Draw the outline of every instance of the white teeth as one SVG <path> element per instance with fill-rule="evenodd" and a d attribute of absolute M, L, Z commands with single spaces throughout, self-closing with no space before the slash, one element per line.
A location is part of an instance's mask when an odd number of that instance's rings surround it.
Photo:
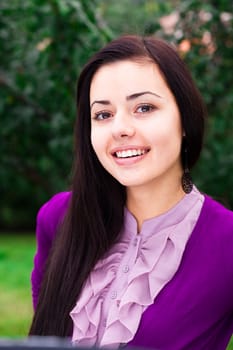
<path fill-rule="evenodd" d="M 117 159 L 118 158 L 126 158 L 135 156 L 139 156 L 145 154 L 146 152 L 145 150 L 135 149 L 131 149 L 133 150 L 120 151 L 116 152 Z"/>

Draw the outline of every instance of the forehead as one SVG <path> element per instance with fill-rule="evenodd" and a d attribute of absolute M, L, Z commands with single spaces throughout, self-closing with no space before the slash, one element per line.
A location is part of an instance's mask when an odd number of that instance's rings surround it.
<path fill-rule="evenodd" d="M 165 91 L 170 91 L 160 70 L 156 63 L 146 60 L 137 61 L 127 60 L 119 61 L 104 65 L 94 74 L 90 88 L 90 99 L 97 98 L 107 98 L 112 95 L 120 92 L 128 94 L 150 89 L 157 90 L 154 92 Z"/>

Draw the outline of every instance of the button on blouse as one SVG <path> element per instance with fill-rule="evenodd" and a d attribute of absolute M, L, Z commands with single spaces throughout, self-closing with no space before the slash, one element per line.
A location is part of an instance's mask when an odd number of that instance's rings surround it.
<path fill-rule="evenodd" d="M 204 200 L 203 196 L 195 187 L 190 194 L 185 195 L 179 203 L 167 212 L 151 219 L 144 221 L 140 234 L 137 234 L 137 222 L 131 213 L 125 207 L 125 218 L 119 241 L 110 249 L 103 259 L 98 262 L 89 276 L 85 284 L 82 292 L 75 306 L 70 314 L 73 320 L 73 333 L 72 340 L 75 345 L 82 346 L 101 346 L 117 348 L 121 344 L 125 344 L 132 340 L 137 330 L 142 314 L 154 301 L 159 292 L 172 278 L 179 267 L 186 244 L 198 219 Z"/>

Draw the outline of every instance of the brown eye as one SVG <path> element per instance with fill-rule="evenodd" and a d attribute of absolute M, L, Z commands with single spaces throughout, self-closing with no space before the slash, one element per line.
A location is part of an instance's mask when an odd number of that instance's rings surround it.
<path fill-rule="evenodd" d="M 103 120 L 107 119 L 111 117 L 111 114 L 108 112 L 98 112 L 100 113 L 95 113 L 94 119 L 97 120 Z"/>
<path fill-rule="evenodd" d="M 151 111 L 154 110 L 154 106 L 153 106 L 149 104 L 142 104 L 144 105 L 140 105 L 137 109 L 136 112 L 139 113 L 146 113 Z"/>

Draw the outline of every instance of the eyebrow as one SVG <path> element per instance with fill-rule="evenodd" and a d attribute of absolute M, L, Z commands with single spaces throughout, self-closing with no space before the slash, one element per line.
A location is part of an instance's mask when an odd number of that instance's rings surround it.
<path fill-rule="evenodd" d="M 153 95 L 159 98 L 163 98 L 161 96 L 156 93 L 149 91 L 145 91 L 141 92 L 135 93 L 126 97 L 126 100 L 132 100 L 144 95 L 147 94 Z"/>
<path fill-rule="evenodd" d="M 161 96 L 153 92 L 149 91 L 142 91 L 144 92 L 140 92 L 132 94 L 128 96 L 126 96 L 126 100 L 128 101 L 133 100 L 141 96 L 148 94 L 153 95 L 159 98 L 163 98 Z M 96 100 L 91 104 L 90 109 L 94 106 L 93 105 L 97 103 L 97 104 L 108 105 L 110 104 L 110 101 L 108 100 Z"/>

